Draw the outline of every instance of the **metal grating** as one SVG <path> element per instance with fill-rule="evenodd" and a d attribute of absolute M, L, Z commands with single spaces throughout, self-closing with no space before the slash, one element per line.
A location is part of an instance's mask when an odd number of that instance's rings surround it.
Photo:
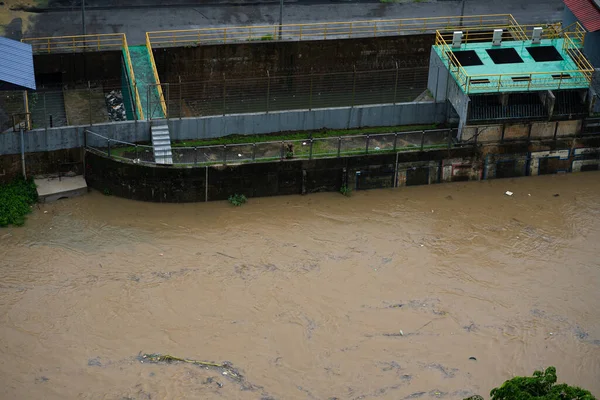
<path fill-rule="evenodd" d="M 471 101 L 468 119 L 470 121 L 490 121 L 510 119 L 529 119 L 548 118 L 548 113 L 546 108 L 540 101 L 538 94 L 534 93 L 518 93 L 509 95 L 509 100 L 507 106 L 502 106 L 500 95 L 481 95 L 471 96 Z"/>

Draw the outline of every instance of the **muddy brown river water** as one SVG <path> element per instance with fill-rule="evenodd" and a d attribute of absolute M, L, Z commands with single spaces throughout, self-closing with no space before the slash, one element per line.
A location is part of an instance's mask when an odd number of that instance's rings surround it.
<path fill-rule="evenodd" d="M 559 380 L 584 387 L 600 397 L 600 172 L 426 186 L 354 193 L 350 199 L 335 193 L 256 199 L 237 209 L 224 202 L 201 204 L 148 204 L 96 194 L 37 207 L 23 228 L 0 229 L 0 399 L 459 399 L 475 393 L 484 395 L 507 379 L 552 365 L 557 367 Z M 199 360 L 228 361 L 244 375 L 242 383 L 218 370 L 183 364 L 140 363 L 139 353 L 159 353 Z"/>

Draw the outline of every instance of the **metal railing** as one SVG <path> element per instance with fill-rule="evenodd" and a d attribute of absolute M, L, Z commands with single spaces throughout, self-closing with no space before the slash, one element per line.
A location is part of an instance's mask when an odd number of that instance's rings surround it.
<path fill-rule="evenodd" d="M 436 31 L 436 37 L 435 46 L 438 46 L 440 50 L 442 60 L 446 62 L 450 71 L 455 78 L 459 86 L 465 91 L 467 90 L 468 75 L 464 68 L 458 60 L 452 49 L 448 44 L 440 31 Z"/>
<path fill-rule="evenodd" d="M 502 28 L 518 30 L 518 25 L 511 14 L 494 14 L 496 15 L 454 16 L 423 18 L 337 22 L 293 24 L 276 25 L 223 27 L 146 32 L 147 40 L 154 48 L 163 47 L 190 46 L 255 41 L 264 41 L 281 39 L 294 41 L 368 37 L 391 36 L 410 34 L 432 33 L 438 30 L 448 31 L 467 27 L 487 29 Z"/>
<path fill-rule="evenodd" d="M 586 87 L 590 85 L 594 69 L 581 51 L 583 40 L 581 31 L 579 30 L 581 26 L 577 24 L 574 28 L 573 32 L 559 31 L 555 24 L 549 29 L 547 25 L 543 31 L 543 38 L 555 38 L 556 34 L 562 35 L 563 43 L 563 49 L 571 58 L 578 69 L 568 70 L 530 72 L 516 72 L 500 74 L 469 74 L 459 62 L 448 43 L 452 36 L 437 31 L 435 45 L 438 49 L 442 59 L 446 64 L 462 90 L 466 93 L 486 93 L 513 90 L 541 90 L 550 88 L 567 89 Z M 480 41 L 482 33 L 475 37 L 471 36 L 471 41 Z M 514 39 L 520 41 L 520 33 Z M 524 33 L 529 31 L 526 26 L 526 31 L 520 30 Z M 577 43 L 571 38 L 576 37 Z"/>
<path fill-rule="evenodd" d="M 355 135 L 248 143 L 201 146 L 181 146 L 177 144 L 172 146 L 173 165 L 186 166 L 224 165 L 259 162 L 282 161 L 297 159 L 333 158 L 354 155 L 379 154 L 399 152 L 422 151 L 456 147 L 462 145 L 456 142 L 456 129 L 436 129 L 430 130 L 363 135 Z M 155 163 L 152 146 L 132 143 L 108 138 L 86 129 L 86 148 L 111 158 L 133 163 Z"/>
<path fill-rule="evenodd" d="M 13 92 L 0 92 L 0 132 L 13 129 L 15 124 L 12 116 L 16 116 L 16 121 L 20 123 L 22 115 L 27 115 L 26 125 L 28 129 L 34 129 L 81 125 L 87 125 L 136 119 L 135 110 L 136 106 L 130 86 L 113 81 L 82 84 L 75 86 L 65 86 L 58 88 L 39 88 L 39 90 L 26 93 L 26 101 L 23 100 L 23 91 Z"/>
<path fill-rule="evenodd" d="M 140 99 L 126 36 L 123 32 L 113 34 L 97 34 L 66 36 L 49 37 L 31 38 L 25 38 L 20 41 L 31 45 L 34 54 L 49 54 L 72 53 L 104 51 L 122 51 L 124 63 L 133 91 L 135 107 L 139 119 L 144 119 L 143 111 L 141 105 Z"/>
<path fill-rule="evenodd" d="M 275 111 L 337 107 L 349 107 L 372 104 L 392 104 L 430 98 L 427 89 L 428 67 L 423 67 L 377 70 L 311 74 L 283 75 L 271 75 L 267 70 L 262 77 L 246 78 L 229 78 L 225 75 L 208 81 L 176 83 L 164 83 L 160 85 L 164 94 L 165 115 L 169 118 L 176 118 L 261 112 L 269 113 Z M 161 106 L 162 101 L 155 96 L 149 96 L 149 110 L 155 110 Z M 149 91 L 156 89 L 150 86 Z"/>
<path fill-rule="evenodd" d="M 97 51 L 110 51 L 121 50 L 126 36 L 122 33 L 116 33 L 112 34 L 95 34 L 67 36 L 46 37 L 32 38 L 25 38 L 20 41 L 31 45 L 34 54 L 70 53 L 74 52 Z"/>
<path fill-rule="evenodd" d="M 533 29 L 537 27 L 542 27 L 542 39 L 556 39 L 561 37 L 561 23 L 547 24 L 525 25 L 510 26 L 503 29 L 503 40 L 508 41 L 525 41 L 531 38 L 533 33 Z M 492 42 L 494 29 L 468 28 L 461 29 L 463 34 L 461 42 L 462 44 L 482 42 Z M 438 42 L 444 41 L 447 44 L 452 42 L 454 32 L 450 31 L 438 31 L 441 38 L 436 38 Z"/>
<path fill-rule="evenodd" d="M 167 109 L 164 95 L 157 70 L 151 43 L 148 34 L 146 34 L 146 45 L 149 56 L 150 61 L 155 81 L 156 88 L 158 91 L 158 95 L 160 100 L 160 104 L 163 114 L 163 116 L 167 117 Z M 150 93 L 148 93 L 148 99 L 151 99 Z M 150 116 L 147 117 L 152 118 L 152 112 L 150 111 Z M 149 105 L 148 109 L 151 110 Z M 150 90 L 150 87 L 147 89 Z"/>
<path fill-rule="evenodd" d="M 125 60 L 125 65 L 127 69 L 129 78 L 134 89 L 135 103 L 137 115 L 139 116 L 139 119 L 144 119 L 144 115 L 140 98 L 137 84 L 134 73 L 133 66 L 125 34 L 123 34 L 123 41 L 122 43 Z"/>

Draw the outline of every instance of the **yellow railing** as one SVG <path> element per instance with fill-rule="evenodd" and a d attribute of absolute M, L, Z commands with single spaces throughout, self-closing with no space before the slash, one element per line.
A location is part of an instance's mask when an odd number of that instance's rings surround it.
<path fill-rule="evenodd" d="M 149 39 L 148 33 L 146 33 L 146 44 L 152 69 L 154 75 L 156 86 L 157 92 L 158 90 L 159 99 L 163 113 L 166 118 L 167 115 L 167 109 L 165 100 L 164 95 L 157 70 L 154 57 L 151 43 Z M 152 116 L 151 110 L 147 110 L 150 112 L 149 118 L 153 117 Z"/>
<path fill-rule="evenodd" d="M 574 42 L 571 37 L 573 35 L 577 37 L 577 33 L 573 33 L 573 34 L 566 32 L 564 36 L 563 48 L 571 57 L 581 72 L 586 78 L 590 82 L 591 82 L 594 69 L 586 58 L 581 50 L 581 45 Z"/>
<path fill-rule="evenodd" d="M 499 74 L 489 74 L 469 75 L 467 80 L 466 93 L 489 92 L 497 92 L 513 90 L 538 90 L 554 88 L 555 89 L 579 87 L 585 85 L 589 85 L 590 81 L 581 70 L 572 70 L 570 71 L 559 71 L 527 72 Z"/>
<path fill-rule="evenodd" d="M 446 61 L 450 70 L 463 90 L 467 91 L 467 85 L 468 75 L 464 68 L 463 68 L 450 47 L 444 39 L 443 35 L 438 31 L 436 34 L 436 38 L 435 45 L 439 46 L 441 54 L 443 60 Z"/>
<path fill-rule="evenodd" d="M 91 51 L 109 51 L 120 50 L 122 46 L 124 33 L 117 33 L 113 34 L 99 34 L 53 37 L 25 38 L 20 41 L 31 45 L 34 54 L 41 54 L 64 53 Z"/>
<path fill-rule="evenodd" d="M 144 115 L 139 94 L 138 88 L 133 69 L 133 66 L 125 34 L 123 34 L 123 40 L 122 45 L 124 53 L 126 58 L 126 62 L 125 62 L 131 82 L 133 86 L 134 93 L 137 112 L 140 119 L 144 119 Z"/>
<path fill-rule="evenodd" d="M 546 88 L 577 87 L 590 85 L 594 69 L 581 51 L 581 44 L 573 42 L 571 36 L 575 36 L 577 40 L 581 40 L 580 31 L 578 30 L 572 33 L 561 32 L 563 39 L 563 50 L 569 54 L 579 69 L 567 71 L 515 72 L 500 74 L 487 74 L 469 75 L 459 62 L 448 44 L 452 39 L 452 35 L 436 32 L 436 39 L 435 44 L 439 49 L 443 61 L 447 63 L 449 69 L 459 85 L 465 93 L 516 90 L 528 90 L 533 89 L 538 90 Z M 542 38 L 555 38 L 557 26 L 555 25 L 550 28 L 546 26 L 543 33 Z M 480 36 L 472 36 L 472 41 L 480 41 Z M 527 25 L 524 31 L 521 27 L 519 32 L 529 32 Z M 462 37 L 466 39 L 466 35 Z"/>
<path fill-rule="evenodd" d="M 503 40 L 522 41 L 531 40 L 533 33 L 533 29 L 537 27 L 542 27 L 542 39 L 556 39 L 561 37 L 560 23 L 555 24 L 547 24 L 525 25 L 521 26 L 517 29 L 512 27 L 500 28 L 490 27 L 492 28 L 472 28 L 460 29 L 463 33 L 462 42 L 463 44 L 476 42 L 491 42 L 493 38 L 494 29 L 503 29 L 509 36 L 504 35 Z M 453 38 L 453 32 L 444 31 L 446 32 L 440 33 L 446 43 L 451 43 Z"/>
<path fill-rule="evenodd" d="M 245 26 L 147 32 L 147 39 L 153 47 L 164 47 L 191 46 L 251 41 L 264 41 L 281 39 L 294 41 L 342 38 L 388 36 L 425 33 L 432 33 L 436 31 L 449 31 L 461 28 L 474 28 L 488 29 L 501 28 L 518 30 L 519 26 L 511 14 L 497 14 L 495 15 L 455 16 L 408 19 L 378 20 L 297 24 L 288 24 L 280 25 L 252 26 Z"/>

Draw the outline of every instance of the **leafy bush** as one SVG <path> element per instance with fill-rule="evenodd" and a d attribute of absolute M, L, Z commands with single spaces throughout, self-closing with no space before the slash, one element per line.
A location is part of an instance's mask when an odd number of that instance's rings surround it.
<path fill-rule="evenodd" d="M 565 384 L 560 384 L 556 385 L 557 377 L 555 367 L 548 367 L 544 372 L 540 371 L 535 371 L 532 377 L 515 377 L 505 382 L 500 388 L 495 388 L 490 392 L 491 400 L 597 400 L 589 391 L 576 387 Z M 470 396 L 466 400 L 483 400 L 482 396 Z"/>
<path fill-rule="evenodd" d="M 234 194 L 229 197 L 228 200 L 232 205 L 236 206 L 240 206 L 247 202 L 247 199 L 245 195 L 241 194 Z"/>
<path fill-rule="evenodd" d="M 352 189 L 345 185 L 340 188 L 340 193 L 345 196 L 349 197 L 351 195 Z"/>
<path fill-rule="evenodd" d="M 0 185 L 0 227 L 4 227 L 9 225 L 22 226 L 25 222 L 25 216 L 31 212 L 31 205 L 37 201 L 37 193 L 35 185 L 32 179 L 25 180 L 23 179 L 18 179 L 9 184 Z"/>

